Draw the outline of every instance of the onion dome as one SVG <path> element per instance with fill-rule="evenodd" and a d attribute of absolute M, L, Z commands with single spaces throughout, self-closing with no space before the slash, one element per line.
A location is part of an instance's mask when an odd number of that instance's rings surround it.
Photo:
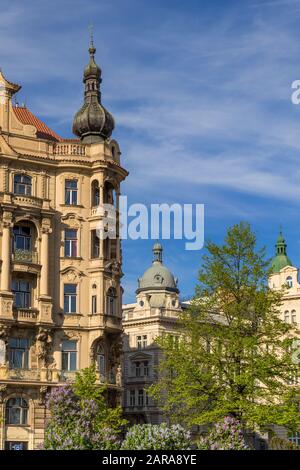
<path fill-rule="evenodd" d="M 179 291 L 177 287 L 177 281 L 167 267 L 163 265 L 162 260 L 162 256 L 163 248 L 159 243 L 155 243 L 153 247 L 154 260 L 151 267 L 145 271 L 142 277 L 138 279 L 138 286 L 137 293 L 148 290 L 166 290 L 178 293 Z"/>
<path fill-rule="evenodd" d="M 89 64 L 85 67 L 83 77 L 83 83 L 85 84 L 84 103 L 80 110 L 76 114 L 73 123 L 73 133 L 81 139 L 85 143 L 95 143 L 101 141 L 110 137 L 114 128 L 114 121 L 113 117 L 105 108 L 101 102 L 101 98 L 100 85 L 102 81 L 101 75 L 102 73 L 100 68 L 96 63 L 94 58 L 96 50 L 93 43 L 93 39 L 92 37 L 89 50 L 90 58 Z"/>
<path fill-rule="evenodd" d="M 293 266 L 292 262 L 287 255 L 286 249 L 287 245 L 284 238 L 281 229 L 275 247 L 275 256 L 272 261 L 271 269 L 273 274 L 275 273 L 279 273 L 281 269 L 287 266 Z"/>

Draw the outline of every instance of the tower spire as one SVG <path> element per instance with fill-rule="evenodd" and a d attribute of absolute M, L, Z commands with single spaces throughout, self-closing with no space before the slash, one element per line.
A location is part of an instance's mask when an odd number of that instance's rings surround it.
<path fill-rule="evenodd" d="M 94 143 L 102 141 L 110 137 L 114 128 L 114 120 L 112 116 L 104 107 L 101 101 L 100 85 L 102 81 L 101 77 L 102 73 L 100 68 L 96 63 L 94 58 L 96 50 L 94 43 L 93 27 L 91 25 L 90 30 L 90 42 L 89 49 L 90 59 L 88 65 L 84 68 L 83 81 L 85 86 L 84 97 L 84 104 L 74 117 L 73 126 L 73 133 L 79 137 L 85 143 Z"/>
<path fill-rule="evenodd" d="M 92 23 L 89 27 L 90 33 L 90 43 L 89 52 L 91 56 L 94 56 L 96 52 L 96 48 L 94 46 L 94 28 Z"/>

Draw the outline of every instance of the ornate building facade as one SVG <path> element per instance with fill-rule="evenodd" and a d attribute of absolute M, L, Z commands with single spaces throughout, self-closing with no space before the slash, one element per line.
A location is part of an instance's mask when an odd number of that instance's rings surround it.
<path fill-rule="evenodd" d="M 100 91 L 101 71 L 94 59 L 95 49 L 91 42 L 89 63 L 84 70 L 84 104 L 74 118 L 73 131 L 79 139 L 63 139 L 36 117 L 25 107 L 14 106 L 12 98 L 22 87 L 9 81 L 0 72 L 0 320 L 0 413 L 0 449 L 35 449 L 43 442 L 46 413 L 45 396 L 52 388 L 74 378 L 75 371 L 97 362 L 99 383 L 108 381 L 108 399 L 111 404 L 121 401 L 120 363 L 122 320 L 122 289 L 120 285 L 122 258 L 119 238 L 105 240 L 98 237 L 97 228 L 105 215 L 102 203 L 114 204 L 117 215 L 121 183 L 128 175 L 120 163 L 120 150 L 117 142 L 111 138 L 115 120 L 102 104 Z"/>
<path fill-rule="evenodd" d="M 147 389 L 156 379 L 161 352 L 154 340 L 165 333 L 172 335 L 175 341 L 180 335 L 176 324 L 179 314 L 186 305 L 180 302 L 177 281 L 162 261 L 162 246 L 156 242 L 153 248 L 154 257 L 152 265 L 138 281 L 138 288 L 136 292 L 136 303 L 123 305 L 124 351 L 124 369 L 123 373 L 124 383 L 124 395 L 123 399 L 125 416 L 132 423 L 148 423 L 157 424 L 168 420 L 147 394 Z"/>
<path fill-rule="evenodd" d="M 275 255 L 272 261 L 272 273 L 269 279 L 269 287 L 273 289 L 278 290 L 285 287 L 282 304 L 280 308 L 281 319 L 287 323 L 293 324 L 294 326 L 299 327 L 300 323 L 300 285 L 298 276 L 299 272 L 298 268 L 294 267 L 292 262 L 287 254 L 287 245 L 281 231 L 280 232 L 275 247 Z M 300 431 L 293 434 L 288 434 L 285 428 L 276 426 L 275 429 L 277 434 L 284 438 L 287 438 L 296 444 L 300 446 Z M 300 385 L 300 377 L 295 376 L 290 378 L 290 385 Z"/>

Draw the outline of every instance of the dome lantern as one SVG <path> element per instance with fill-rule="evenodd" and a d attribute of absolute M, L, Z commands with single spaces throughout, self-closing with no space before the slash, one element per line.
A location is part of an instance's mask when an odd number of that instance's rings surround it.
<path fill-rule="evenodd" d="M 284 238 L 284 237 L 282 233 L 282 229 L 280 227 L 280 231 L 275 246 L 275 255 L 272 261 L 272 265 L 271 267 L 273 275 L 275 273 L 279 273 L 281 269 L 287 266 L 293 266 L 292 262 L 287 255 L 287 249 L 286 251 L 287 245 Z"/>

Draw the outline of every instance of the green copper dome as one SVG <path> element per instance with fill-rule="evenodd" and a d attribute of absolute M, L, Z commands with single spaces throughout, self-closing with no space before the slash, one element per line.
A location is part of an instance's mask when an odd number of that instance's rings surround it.
<path fill-rule="evenodd" d="M 136 292 L 138 293 L 144 290 L 167 290 L 179 293 L 177 286 L 177 281 L 167 267 L 163 265 L 162 260 L 162 254 L 163 248 L 159 243 L 155 243 L 153 247 L 154 259 L 151 267 L 145 271 L 142 277 L 138 279 L 138 288 Z"/>
<path fill-rule="evenodd" d="M 272 268 L 272 273 L 279 273 L 281 269 L 287 266 L 293 266 L 292 262 L 287 255 L 286 251 L 287 245 L 284 238 L 281 229 L 275 247 L 275 256 L 272 261 L 271 270 Z"/>

